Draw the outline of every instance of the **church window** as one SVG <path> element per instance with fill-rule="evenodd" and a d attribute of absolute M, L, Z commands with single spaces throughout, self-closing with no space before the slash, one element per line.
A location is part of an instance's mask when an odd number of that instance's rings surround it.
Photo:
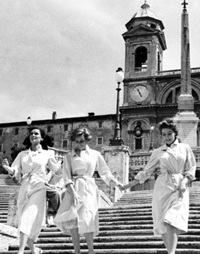
<path fill-rule="evenodd" d="M 166 102 L 167 103 L 172 103 L 172 90 L 167 97 Z"/>
<path fill-rule="evenodd" d="M 138 47 L 136 50 L 135 55 L 135 71 L 142 72 L 142 71 L 146 71 L 147 69 L 147 51 L 146 47 L 140 46 L 142 47 Z"/>
<path fill-rule="evenodd" d="M 166 100 L 162 103 L 177 103 L 178 101 L 178 96 L 179 96 L 181 92 L 181 88 L 182 87 L 178 86 L 174 88 L 169 91 L 166 97 Z M 192 89 L 192 96 L 193 96 L 195 101 L 199 100 L 199 96 L 198 95 L 194 89 Z"/>
<path fill-rule="evenodd" d="M 159 51 L 157 55 L 158 59 L 158 63 L 156 64 L 158 64 L 157 69 L 159 71 L 161 71 L 161 59 Z"/>
<path fill-rule="evenodd" d="M 180 87 L 176 87 L 175 92 L 175 94 L 176 98 L 179 98 L 177 97 L 180 95 L 181 91 L 181 87 L 179 86 Z M 178 100 L 176 99 L 176 101 Z"/>
<path fill-rule="evenodd" d="M 135 138 L 135 150 L 139 150 L 142 149 L 142 138 Z"/>
<path fill-rule="evenodd" d="M 199 100 L 199 97 L 197 93 L 193 90 L 192 91 L 192 95 L 195 101 Z"/>
<path fill-rule="evenodd" d="M 156 25 L 152 23 L 150 24 L 151 28 L 154 28 L 155 30 L 156 26 Z"/>

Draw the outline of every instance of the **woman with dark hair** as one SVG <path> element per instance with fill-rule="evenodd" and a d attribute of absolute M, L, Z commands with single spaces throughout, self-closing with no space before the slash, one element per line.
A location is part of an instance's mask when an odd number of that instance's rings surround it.
<path fill-rule="evenodd" d="M 42 149 L 47 150 L 48 150 L 48 147 L 53 147 L 53 138 L 52 138 L 49 136 L 45 134 L 44 130 L 41 129 L 37 127 L 30 127 L 29 132 L 30 132 L 34 129 L 39 129 L 41 134 L 42 139 L 40 143 L 40 144 L 42 148 Z M 28 149 L 32 146 L 32 144 L 30 138 L 30 136 L 27 136 L 24 141 L 23 144 L 27 150 Z"/>
<path fill-rule="evenodd" d="M 46 198 L 46 189 L 45 185 L 46 169 L 47 167 L 54 172 L 58 170 L 60 166 L 57 162 L 52 154 L 48 150 L 48 142 L 46 142 L 46 135 L 40 128 L 36 127 L 29 128 L 29 134 L 28 139 L 24 140 L 28 150 L 21 151 L 17 156 L 13 162 L 11 166 L 9 166 L 8 159 L 3 159 L 2 166 L 7 170 L 11 177 L 14 177 L 20 181 L 21 181 L 21 185 L 19 191 L 17 203 L 18 213 L 18 228 L 20 236 L 19 243 L 19 249 L 18 254 L 23 254 L 27 243 L 31 250 L 32 254 L 39 254 L 43 251 L 39 248 L 35 247 L 34 243 L 35 243 L 41 230 L 45 214 Z M 43 150 L 42 145 L 44 148 Z"/>
<path fill-rule="evenodd" d="M 154 188 L 152 206 L 152 210 L 154 226 L 154 235 L 161 235 L 167 250 L 169 254 L 175 254 L 179 234 L 187 232 L 188 228 L 189 206 L 189 185 L 191 181 L 195 179 L 196 163 L 194 155 L 189 145 L 181 143 L 178 139 L 178 131 L 172 119 L 166 119 L 159 124 L 159 129 L 164 142 L 164 143 L 161 147 L 154 150 L 144 170 L 140 172 L 136 175 L 134 180 L 125 186 L 126 189 L 138 184 L 144 183 L 152 175 L 156 168 L 160 167 L 160 175 L 157 177 Z"/>
<path fill-rule="evenodd" d="M 80 235 L 84 235 L 88 246 L 89 254 L 94 254 L 93 245 L 93 237 L 98 234 L 99 230 L 98 211 L 98 189 L 93 176 L 96 169 L 100 176 L 109 186 L 112 182 L 121 189 L 123 185 L 114 178 L 101 154 L 97 151 L 89 148 L 87 144 L 92 137 L 86 128 L 77 128 L 72 132 L 71 140 L 75 142 L 76 145 L 73 151 L 68 153 L 64 160 L 63 167 L 64 175 L 63 175 L 65 183 L 66 191 L 60 207 L 54 221 L 55 223 L 63 233 L 69 233 L 71 234 L 74 247 L 76 254 L 80 254 Z"/>

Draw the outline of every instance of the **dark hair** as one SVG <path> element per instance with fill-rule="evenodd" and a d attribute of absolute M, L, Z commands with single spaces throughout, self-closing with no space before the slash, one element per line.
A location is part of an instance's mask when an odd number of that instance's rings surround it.
<path fill-rule="evenodd" d="M 75 141 L 75 139 L 79 136 L 84 135 L 85 140 L 89 141 L 90 139 L 91 141 L 92 137 L 89 132 L 88 129 L 87 129 L 84 127 L 79 127 L 77 128 L 72 132 L 71 137 L 71 141 Z"/>
<path fill-rule="evenodd" d="M 37 129 L 40 131 L 41 136 L 43 140 L 40 143 L 42 147 L 44 150 L 48 150 L 48 147 L 53 147 L 54 144 L 53 139 L 53 138 L 45 134 L 44 130 L 43 130 L 40 128 L 35 126 L 34 128 L 34 126 L 29 128 L 29 134 L 25 139 L 23 142 L 23 144 L 27 150 L 28 149 L 31 147 L 30 136 L 32 130 Z"/>
<path fill-rule="evenodd" d="M 175 134 L 176 137 L 178 135 L 178 131 L 176 126 L 174 122 L 173 123 L 173 119 L 169 118 L 168 118 L 159 123 L 159 129 L 161 134 L 162 130 L 162 129 L 167 128 L 172 130 Z"/>

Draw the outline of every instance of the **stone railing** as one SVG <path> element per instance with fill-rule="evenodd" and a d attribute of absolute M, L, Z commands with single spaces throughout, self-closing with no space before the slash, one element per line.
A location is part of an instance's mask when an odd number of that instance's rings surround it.
<path fill-rule="evenodd" d="M 149 160 L 150 157 L 152 152 L 142 152 L 138 153 L 135 153 L 130 156 L 129 165 L 129 180 L 131 180 L 134 176 L 136 174 L 144 168 Z M 196 175 L 199 179 L 200 177 L 200 147 L 196 147 L 193 151 L 196 159 L 197 167 L 197 171 L 199 171 Z M 159 170 L 156 170 L 155 177 L 159 174 Z"/>
<path fill-rule="evenodd" d="M 130 156 L 129 165 L 129 171 L 134 170 L 136 172 L 137 172 L 143 169 L 149 160 L 151 153 L 149 152 L 142 152 L 138 153 L 135 153 Z"/>
<path fill-rule="evenodd" d="M 177 70 L 170 70 L 162 71 L 158 71 L 157 74 L 159 76 L 163 76 L 172 75 L 179 74 L 180 75 L 181 74 L 181 70 L 179 69 L 175 69 Z M 193 73 L 200 72 L 200 68 L 191 68 L 191 73 Z"/>
<path fill-rule="evenodd" d="M 193 150 L 196 160 L 197 166 L 197 170 L 199 170 L 200 172 L 200 147 L 198 147 L 194 149 Z"/>

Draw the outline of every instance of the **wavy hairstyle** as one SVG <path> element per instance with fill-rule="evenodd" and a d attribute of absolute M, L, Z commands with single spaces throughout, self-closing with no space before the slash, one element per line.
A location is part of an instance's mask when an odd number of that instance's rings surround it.
<path fill-rule="evenodd" d="M 174 132 L 176 137 L 177 137 L 178 133 L 177 127 L 176 126 L 174 122 L 173 123 L 173 119 L 169 118 L 167 118 L 165 119 L 159 123 L 159 129 L 161 134 L 162 130 L 162 129 L 166 128 L 170 129 Z"/>
<path fill-rule="evenodd" d="M 27 150 L 28 149 L 31 147 L 30 136 L 32 130 L 36 129 L 40 131 L 41 136 L 43 140 L 40 143 L 42 147 L 44 150 L 48 150 L 48 147 L 53 147 L 54 144 L 53 139 L 53 138 L 45 134 L 44 130 L 41 129 L 41 128 L 34 126 L 33 126 L 29 128 L 29 134 L 25 139 L 23 142 L 23 144 Z"/>

